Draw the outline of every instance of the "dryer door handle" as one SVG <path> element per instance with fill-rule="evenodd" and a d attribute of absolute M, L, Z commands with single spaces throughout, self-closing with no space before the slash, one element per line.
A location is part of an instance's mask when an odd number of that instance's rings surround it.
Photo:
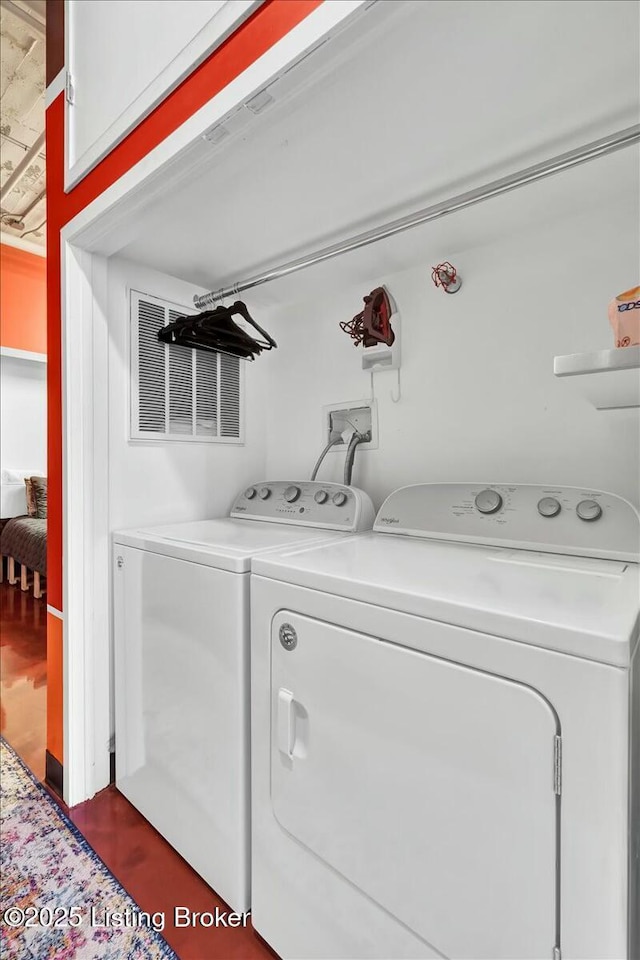
<path fill-rule="evenodd" d="M 277 744 L 279 751 L 288 757 L 292 759 L 295 740 L 295 711 L 293 694 L 288 689 L 280 688 L 278 692 L 277 717 Z"/>

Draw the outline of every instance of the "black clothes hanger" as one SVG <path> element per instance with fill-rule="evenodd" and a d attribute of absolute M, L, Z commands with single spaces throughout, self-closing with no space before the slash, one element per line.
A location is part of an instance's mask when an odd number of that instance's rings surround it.
<path fill-rule="evenodd" d="M 251 316 L 246 305 L 241 301 L 236 301 L 232 306 L 226 307 L 221 305 L 212 310 L 193 315 L 180 317 L 164 327 L 158 332 L 158 339 L 162 342 L 231 355 L 246 360 L 253 360 L 264 350 L 270 350 L 277 347 L 277 343 Z M 262 338 L 255 338 L 236 324 L 231 317 L 239 315 L 260 334 Z"/>

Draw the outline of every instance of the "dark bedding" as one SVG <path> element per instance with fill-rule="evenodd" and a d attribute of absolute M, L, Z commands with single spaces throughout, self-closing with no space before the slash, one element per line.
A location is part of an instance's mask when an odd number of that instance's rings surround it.
<path fill-rule="evenodd" d="M 19 517 L 9 519 L 4 523 L 0 537 L 0 554 L 13 557 L 16 561 L 41 574 L 46 576 L 47 520 L 33 517 Z"/>

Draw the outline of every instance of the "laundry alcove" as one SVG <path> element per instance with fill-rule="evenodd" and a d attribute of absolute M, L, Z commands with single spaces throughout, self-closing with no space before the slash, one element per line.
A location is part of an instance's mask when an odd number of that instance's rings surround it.
<path fill-rule="evenodd" d="M 118 225 L 118 257 L 185 281 L 182 299 L 225 286 L 287 260 L 627 127 L 635 120 L 634 58 L 620 55 L 637 13 L 624 1 L 612 8 L 592 3 L 578 21 L 570 4 L 530 3 L 517 9 L 488 3 L 377 3 L 360 10 L 328 40 L 214 125 L 168 173 L 169 185 Z M 548 428 L 562 436 L 564 415 L 578 405 L 551 378 L 551 359 L 564 345 L 607 346 L 608 331 L 601 317 L 612 292 L 627 285 L 632 267 L 637 148 L 633 147 L 245 294 L 252 309 L 277 331 L 280 350 L 251 367 L 249 379 L 268 379 L 271 403 L 278 416 L 263 428 L 267 472 L 297 468 L 288 451 L 303 445 L 311 459 L 320 441 L 318 411 L 323 402 L 366 395 L 371 387 L 348 343 L 337 331 L 338 322 L 357 312 L 362 295 L 383 279 L 390 286 L 401 272 L 407 285 L 404 373 L 407 388 L 413 369 L 431 377 L 443 368 L 442 349 L 447 349 L 447 382 L 457 385 L 456 423 L 499 376 L 493 421 L 507 431 L 528 427 L 514 417 L 501 422 L 500 394 L 513 394 L 539 350 L 545 353 L 545 376 L 537 387 L 557 396 L 560 416 Z M 430 266 L 444 257 L 461 258 L 470 283 L 459 298 L 443 298 L 429 283 Z M 424 421 L 420 411 L 406 403 L 388 412 L 406 439 Z M 595 55 L 605 38 L 617 49 L 615 86 L 610 82 L 611 64 Z M 586 291 L 581 273 L 603 273 L 602 293 Z M 317 372 L 316 411 L 299 412 Z M 380 499 L 394 483 L 366 476 Z M 567 45 L 563 37 L 578 30 L 580 42 Z M 482 453 L 473 445 L 473 463 L 484 466 Z M 449 459 L 445 475 L 463 465 Z M 551 12 L 555 26 L 552 38 L 547 33 Z M 484 461 L 490 473 L 494 450 Z M 412 477 L 424 472 L 417 462 Z"/>
<path fill-rule="evenodd" d="M 620 131 L 637 122 L 637 6 L 622 0 L 577 4 L 530 0 L 515 4 L 434 0 L 390 1 L 359 5 L 350 16 L 272 69 L 264 62 L 258 88 L 226 94 L 217 116 L 195 120 L 171 149 L 113 187 L 113 194 L 67 227 L 67 297 L 82 288 L 85 296 L 72 312 L 85 323 L 82 338 L 69 338 L 64 361 L 71 370 L 76 353 L 91 357 L 97 406 L 71 443 L 71 486 L 75 455 L 82 463 L 84 428 L 97 439 L 92 498 L 109 506 L 91 530 L 70 524 L 66 580 L 80 591 L 88 554 L 94 563 L 93 610 L 104 610 L 105 639 L 97 648 L 108 667 L 108 533 L 121 527 L 219 516 L 240 488 L 259 479 L 309 475 L 322 444 L 321 411 L 325 404 L 375 396 L 379 405 L 379 447 L 359 455 L 354 479 L 379 503 L 395 487 L 416 481 L 502 478 L 509 481 L 585 484 L 637 499 L 638 423 L 632 410 L 605 419 L 553 377 L 553 356 L 610 347 L 606 307 L 612 296 L 634 284 L 638 258 L 637 144 L 242 294 L 254 317 L 274 335 L 279 348 L 244 366 L 245 431 L 243 444 L 137 442 L 130 440 L 129 306 L 132 289 L 189 308 L 195 296 L 224 287 L 322 247 Z M 383 282 L 396 298 L 402 321 L 402 400 L 392 403 L 393 374 L 364 374 L 358 353 L 338 326 L 361 309 L 363 295 Z M 430 282 L 431 267 L 446 258 L 458 267 L 465 282 L 459 295 L 447 297 Z M 331 452 L 322 468 L 327 479 L 339 478 L 343 458 Z M 68 401 L 83 409 L 83 384 L 70 382 Z M 87 610 L 69 605 L 70 625 Z"/>

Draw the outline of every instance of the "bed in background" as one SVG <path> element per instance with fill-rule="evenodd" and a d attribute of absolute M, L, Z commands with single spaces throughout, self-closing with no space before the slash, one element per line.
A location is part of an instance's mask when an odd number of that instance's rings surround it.
<path fill-rule="evenodd" d="M 40 599 L 45 591 L 43 581 L 46 577 L 47 537 L 47 480 L 34 471 L 14 470 L 3 470 L 0 479 L 0 581 L 4 578 L 5 558 L 8 583 L 15 585 L 20 580 L 21 589 L 26 592 L 32 584 L 34 597 Z M 20 576 L 17 575 L 16 565 L 20 565 Z"/>

